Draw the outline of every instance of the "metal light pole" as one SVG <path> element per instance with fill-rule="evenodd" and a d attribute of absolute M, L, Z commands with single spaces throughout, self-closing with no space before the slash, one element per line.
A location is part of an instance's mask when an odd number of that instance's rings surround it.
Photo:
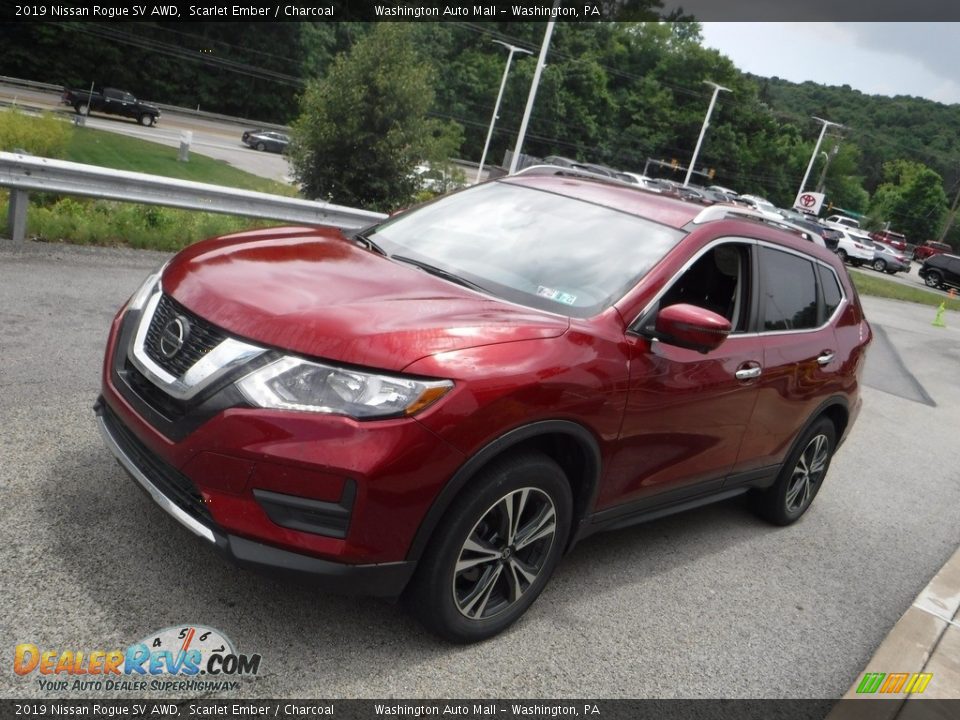
<path fill-rule="evenodd" d="M 515 173 L 518 165 L 522 146 L 531 114 L 539 83 L 555 24 L 555 16 L 550 16 L 541 47 L 524 114 L 509 169 L 509 174 Z M 560 4 L 561 0 L 555 0 L 553 7 L 555 10 Z"/>
<path fill-rule="evenodd" d="M 840 147 L 840 142 L 838 141 L 831 150 L 829 154 L 825 152 L 820 152 L 820 155 L 825 157 L 825 162 L 818 181 L 816 189 L 816 192 L 821 193 L 824 191 L 826 176 L 827 172 L 832 161 L 838 154 Z"/>
<path fill-rule="evenodd" d="M 704 80 L 703 83 L 713 86 L 714 90 L 711 99 L 699 136 L 683 185 L 684 187 L 688 186 L 706 132 L 709 125 L 709 121 L 718 95 L 720 91 L 732 92 L 731 90 L 713 82 Z"/>
<path fill-rule="evenodd" d="M 833 122 L 814 116 L 810 116 L 817 121 L 823 123 L 823 125 L 809 163 L 797 194 L 799 196 L 804 190 L 808 179 L 816 159 L 826 131 L 829 126 L 836 126 L 841 128 L 845 127 L 838 123 Z"/>
<path fill-rule="evenodd" d="M 498 40 L 494 40 L 492 41 L 509 49 L 509 53 L 499 90 L 485 143 L 480 162 L 475 182 L 480 183 L 482 172 L 489 147 L 491 141 L 495 123 L 498 116 L 499 109 L 514 54 L 518 52 L 532 55 L 531 51 L 508 44 Z"/>

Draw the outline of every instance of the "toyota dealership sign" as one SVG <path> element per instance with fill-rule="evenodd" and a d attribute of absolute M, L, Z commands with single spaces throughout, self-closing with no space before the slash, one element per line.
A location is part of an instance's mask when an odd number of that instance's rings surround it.
<path fill-rule="evenodd" d="M 798 194 L 793 207 L 803 212 L 810 213 L 815 215 L 819 214 L 825 195 L 822 193 L 804 191 Z"/>

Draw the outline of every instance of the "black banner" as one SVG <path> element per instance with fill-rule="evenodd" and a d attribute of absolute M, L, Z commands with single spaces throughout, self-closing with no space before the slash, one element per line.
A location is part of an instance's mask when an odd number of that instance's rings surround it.
<path fill-rule="evenodd" d="M 189 718 L 211 720 L 217 718 L 279 718 L 285 720 L 299 720 L 303 718 L 339 718 L 343 720 L 363 720 L 375 718 L 460 718 L 464 720 L 535 720 L 562 718 L 593 718 L 597 720 L 794 720 L 864 720 L 898 715 L 911 720 L 929 720 L 960 717 L 960 700 L 911 699 L 904 704 L 903 699 L 813 700 L 490 700 L 259 700 L 57 700 L 0 700 L 0 717 L 40 720 L 71 720 L 83 718 Z"/>
<path fill-rule="evenodd" d="M 477 2 L 457 0 L 164 0 L 157 2 L 122 3 L 117 0 L 63 0 L 28 2 L 0 1 L 0 19 L 22 21 L 248 21 L 252 22 L 355 21 L 459 21 L 481 22 L 527 21 L 590 22 L 664 20 L 731 21 L 797 21 L 810 22 L 841 21 L 902 22 L 931 21 L 960 21 L 960 4 L 951 0 L 918 0 L 908 3 L 897 0 L 810 0 L 800 3 L 783 0 L 566 0 L 494 0 Z"/>

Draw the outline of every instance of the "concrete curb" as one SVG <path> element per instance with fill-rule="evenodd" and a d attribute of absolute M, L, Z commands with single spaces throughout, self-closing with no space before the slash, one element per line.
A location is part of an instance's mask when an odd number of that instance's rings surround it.
<path fill-rule="evenodd" d="M 861 719 L 893 720 L 902 714 L 910 714 L 912 706 L 928 701 L 960 698 L 960 581 L 960 547 L 925 587 L 880 645 L 862 672 L 843 697 L 842 701 L 872 699 L 871 703 L 840 702 L 828 716 L 826 720 L 857 720 Z M 866 673 L 933 673 L 922 695 L 905 693 L 857 694 L 857 688 Z M 877 704 L 878 698 L 886 701 Z"/>

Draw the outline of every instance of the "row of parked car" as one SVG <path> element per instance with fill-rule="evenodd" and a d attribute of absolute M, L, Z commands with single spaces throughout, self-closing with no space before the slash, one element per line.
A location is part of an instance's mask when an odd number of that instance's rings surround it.
<path fill-rule="evenodd" d="M 791 209 L 780 208 L 761 196 L 738 193 L 732 189 L 717 185 L 708 186 L 686 185 L 670 179 L 654 178 L 640 174 L 618 170 L 599 164 L 581 162 L 558 156 L 548 156 L 544 161 L 550 164 L 607 177 L 641 187 L 652 192 L 674 195 L 683 199 L 707 204 L 730 203 L 749 207 L 773 223 L 805 236 L 814 242 L 836 252 L 844 262 L 854 266 L 866 266 L 888 274 L 910 271 L 912 261 L 923 262 L 935 255 L 950 252 L 950 245 L 933 241 L 917 246 L 910 245 L 903 234 L 892 230 L 884 230 L 868 233 L 856 219 L 842 215 L 834 215 L 821 219 L 813 215 Z M 936 286 L 950 275 L 946 267 L 938 268 L 927 275 L 937 279 L 928 281 L 928 285 Z"/>

